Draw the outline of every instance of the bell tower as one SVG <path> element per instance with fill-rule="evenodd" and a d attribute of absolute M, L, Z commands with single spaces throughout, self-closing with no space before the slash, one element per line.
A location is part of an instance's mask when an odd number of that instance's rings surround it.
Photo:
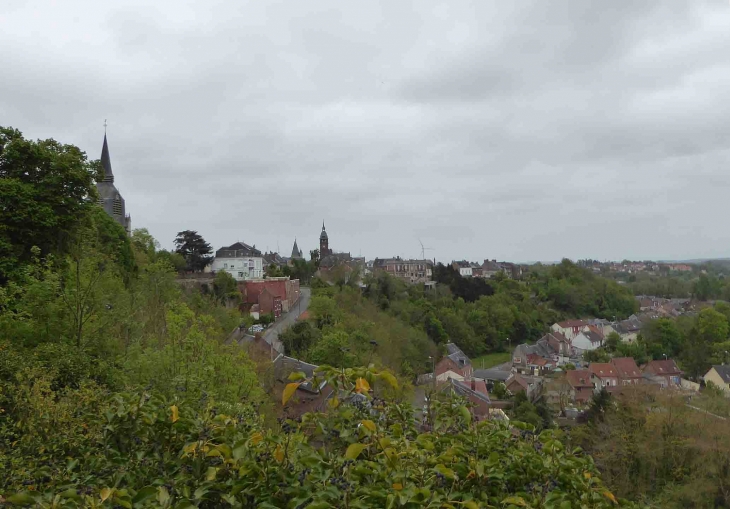
<path fill-rule="evenodd" d="M 320 259 L 325 258 L 323 257 L 328 256 L 331 252 L 328 245 L 328 235 L 326 231 L 324 221 L 323 222 L 322 230 L 320 236 Z"/>

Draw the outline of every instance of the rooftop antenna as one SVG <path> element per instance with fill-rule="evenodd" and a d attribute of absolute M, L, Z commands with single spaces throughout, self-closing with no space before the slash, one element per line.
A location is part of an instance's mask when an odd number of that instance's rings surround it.
<path fill-rule="evenodd" d="M 425 251 L 428 250 L 433 250 L 433 248 L 428 247 L 424 247 L 423 243 L 421 241 L 419 237 L 419 243 L 421 246 L 421 259 L 424 260 L 425 260 Z"/>

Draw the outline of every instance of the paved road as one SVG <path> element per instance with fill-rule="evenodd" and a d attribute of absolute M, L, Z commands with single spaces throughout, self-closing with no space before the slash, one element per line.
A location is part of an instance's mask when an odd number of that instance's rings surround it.
<path fill-rule="evenodd" d="M 310 303 L 311 289 L 302 287 L 300 291 L 300 297 L 298 302 L 294 304 L 291 310 L 282 317 L 268 329 L 263 338 L 270 344 L 273 345 L 276 350 L 283 354 L 283 346 L 278 338 L 280 333 L 295 323 L 300 314 L 304 313 L 307 309 Z"/>

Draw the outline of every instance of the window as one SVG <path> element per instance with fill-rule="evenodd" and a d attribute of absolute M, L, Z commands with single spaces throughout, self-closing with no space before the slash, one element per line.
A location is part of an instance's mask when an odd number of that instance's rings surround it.
<path fill-rule="evenodd" d="M 238 276 L 239 278 L 243 278 L 244 277 L 244 273 L 242 272 L 238 272 Z"/>

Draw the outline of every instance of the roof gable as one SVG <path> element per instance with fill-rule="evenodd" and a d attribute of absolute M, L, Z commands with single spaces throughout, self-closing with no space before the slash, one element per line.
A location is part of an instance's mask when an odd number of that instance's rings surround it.
<path fill-rule="evenodd" d="M 589 371 L 596 376 L 600 378 L 609 377 L 617 377 L 617 372 L 614 366 L 610 363 L 591 363 L 589 366 Z"/>
<path fill-rule="evenodd" d="M 730 383 L 730 365 L 713 365 L 712 367 L 718 374 L 722 378 L 725 383 Z"/>
<path fill-rule="evenodd" d="M 635 361 L 632 357 L 620 357 L 618 358 L 613 358 L 611 362 L 615 368 L 620 378 L 640 378 L 642 375 L 640 370 Z"/>
<path fill-rule="evenodd" d="M 591 380 L 591 372 L 588 370 L 568 370 L 566 373 L 566 378 L 569 384 L 574 388 L 593 387 L 593 385 L 590 380 Z"/>

